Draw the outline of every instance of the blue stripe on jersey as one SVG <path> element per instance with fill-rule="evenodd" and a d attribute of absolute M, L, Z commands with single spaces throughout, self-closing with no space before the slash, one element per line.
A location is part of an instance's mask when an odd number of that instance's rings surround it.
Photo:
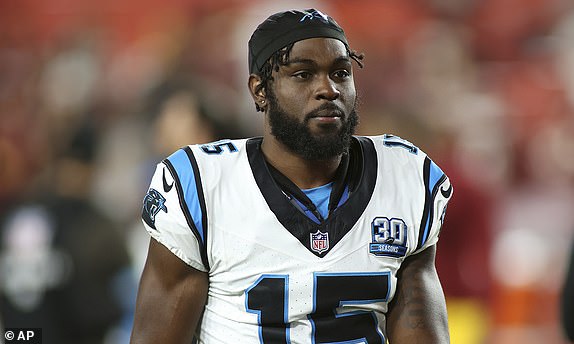
<path fill-rule="evenodd" d="M 174 167 L 181 185 L 186 206 L 191 216 L 200 238 L 202 246 L 205 244 L 205 236 L 202 222 L 203 214 L 197 188 L 196 179 L 192 165 L 188 156 L 184 149 L 180 149 L 167 158 Z"/>
<path fill-rule="evenodd" d="M 428 190 L 431 195 L 433 191 L 439 181 L 444 174 L 444 173 L 431 159 L 430 164 L 430 169 L 429 186 L 429 190 Z"/>
<path fill-rule="evenodd" d="M 432 219 L 431 217 L 433 212 L 432 209 L 433 209 L 432 204 L 434 204 L 434 197 L 436 193 L 436 188 L 438 183 L 442 181 L 445 175 L 443 171 L 431 160 L 429 159 L 430 163 L 429 168 L 429 175 L 427 187 L 427 194 L 430 198 L 431 205 L 426 215 L 426 224 L 422 240 L 420 246 L 424 245 L 428 238 L 430 232 L 430 228 L 432 224 Z"/>

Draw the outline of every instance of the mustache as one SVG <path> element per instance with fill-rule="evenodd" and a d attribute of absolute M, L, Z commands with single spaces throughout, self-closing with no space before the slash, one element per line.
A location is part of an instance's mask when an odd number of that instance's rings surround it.
<path fill-rule="evenodd" d="M 339 117 L 343 120 L 346 116 L 345 113 L 341 108 L 334 104 L 330 103 L 326 103 L 307 113 L 305 117 L 306 121 L 312 118 L 317 117 Z"/>

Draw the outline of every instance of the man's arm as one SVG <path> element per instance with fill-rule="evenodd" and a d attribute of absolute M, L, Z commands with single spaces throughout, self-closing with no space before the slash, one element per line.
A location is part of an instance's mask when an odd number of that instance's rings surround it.
<path fill-rule="evenodd" d="M 387 332 L 389 339 L 389 343 L 409 343 L 413 344 L 420 343 L 429 344 L 450 343 L 445 299 L 435 267 L 436 244 L 421 252 L 406 259 L 399 270 L 396 293 L 390 307 L 387 317 Z"/>
<path fill-rule="evenodd" d="M 206 302 L 208 285 L 208 278 L 206 273 L 192 268 L 183 262 L 165 247 L 154 239 L 151 239 L 147 258 L 140 282 L 136 305 L 134 325 L 130 342 L 131 344 L 162 343 L 169 344 L 174 343 L 191 343 L 192 338 Z"/>

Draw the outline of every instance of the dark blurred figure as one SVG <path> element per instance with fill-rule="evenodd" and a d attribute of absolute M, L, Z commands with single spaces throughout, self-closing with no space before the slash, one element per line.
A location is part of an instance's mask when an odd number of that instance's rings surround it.
<path fill-rule="evenodd" d="M 562 294 L 561 305 L 561 310 L 562 312 L 561 317 L 563 326 L 567 337 L 570 341 L 574 342 L 574 242 L 573 240 L 570 256 L 566 278 Z"/>
<path fill-rule="evenodd" d="M 118 298 L 114 294 L 113 285 L 129 262 L 124 244 L 125 240 L 117 225 L 105 217 L 90 203 L 89 194 L 97 141 L 95 132 L 91 126 L 85 124 L 71 139 L 68 145 L 49 167 L 45 184 L 26 201 L 9 212 L 2 224 L 2 233 L 0 257 L 2 294 L 1 299 L 2 318 L 5 327 L 42 327 L 44 344 L 101 344 L 109 330 L 118 323 L 122 312 Z"/>
<path fill-rule="evenodd" d="M 167 154 L 170 154 L 185 145 L 210 142 L 217 139 L 241 137 L 242 133 L 238 132 L 235 124 L 225 118 L 207 98 L 198 81 L 180 77 L 169 76 L 152 89 L 146 97 L 147 101 L 143 110 L 146 120 L 151 124 L 150 131 L 152 159 L 156 162 Z"/>

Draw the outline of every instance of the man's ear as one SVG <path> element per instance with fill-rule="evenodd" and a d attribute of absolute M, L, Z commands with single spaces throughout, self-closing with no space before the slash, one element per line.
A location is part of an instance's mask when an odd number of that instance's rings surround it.
<path fill-rule="evenodd" d="M 266 96 L 264 87 L 263 82 L 260 76 L 256 74 L 250 74 L 248 81 L 248 87 L 251 95 L 255 103 L 256 109 L 258 111 L 265 112 L 265 107 L 266 109 L 267 103 Z"/>

